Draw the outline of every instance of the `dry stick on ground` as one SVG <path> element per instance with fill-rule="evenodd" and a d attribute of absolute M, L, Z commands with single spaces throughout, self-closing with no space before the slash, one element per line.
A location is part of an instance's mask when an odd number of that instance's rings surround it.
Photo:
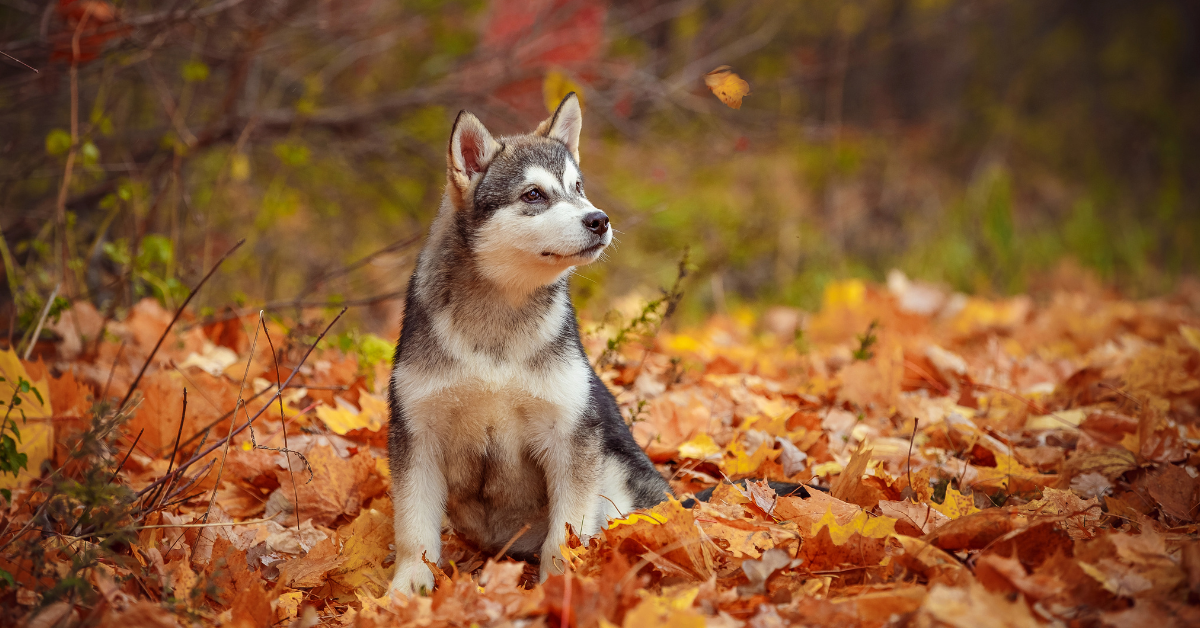
<path fill-rule="evenodd" d="M 32 351 L 36 344 L 41 332 L 48 314 L 57 296 L 62 284 L 60 282 L 52 292 L 44 307 L 36 327 L 26 346 L 22 360 L 28 361 Z"/>
<path fill-rule="evenodd" d="M 527 522 L 516 532 L 494 556 L 492 560 L 499 561 L 518 539 L 531 529 L 531 525 Z"/>
<path fill-rule="evenodd" d="M 181 474 L 194 463 L 202 459 L 226 443 L 227 440 L 248 428 L 251 422 L 267 410 L 270 406 L 288 387 L 303 365 L 316 347 L 328 332 L 348 309 L 344 307 L 333 319 L 321 333 L 310 347 L 284 383 L 267 402 L 248 422 L 235 430 L 228 436 L 219 440 L 202 451 L 196 453 L 186 462 L 182 464 L 176 469 L 175 474 Z M 165 475 L 146 486 L 133 496 L 135 500 L 169 479 Z"/>
<path fill-rule="evenodd" d="M 282 396 L 279 400 L 281 427 L 283 435 L 284 446 L 282 449 L 264 446 L 258 446 L 255 440 L 253 428 L 251 426 L 251 439 L 255 448 L 277 451 L 284 453 L 288 466 L 289 476 L 293 485 L 295 504 L 296 524 L 298 531 L 300 527 L 298 487 L 296 485 L 289 453 L 296 453 L 305 463 L 310 475 L 309 482 L 313 481 L 313 473 L 311 465 L 303 455 L 298 452 L 292 452 L 288 444 L 286 431 L 287 427 Z M 265 325 L 265 320 L 260 319 L 264 333 L 267 338 L 271 350 L 276 373 L 277 384 L 281 379 L 279 369 L 278 355 L 274 347 L 268 330 Z"/>
<path fill-rule="evenodd" d="M 245 383 L 252 362 L 258 339 L 258 327 L 256 331 L 249 351 L 243 376 L 239 388 L 239 392 L 230 424 L 229 433 L 226 438 L 215 484 L 209 502 L 202 520 L 207 522 L 210 511 L 215 502 L 216 496 L 220 486 L 223 475 L 223 468 L 228 455 L 234 428 L 237 422 L 237 411 L 246 407 L 243 396 Z M 263 311 L 259 310 L 259 317 L 260 323 L 263 318 Z M 248 410 L 246 410 L 249 425 L 254 420 L 249 418 Z M 251 433 L 254 433 L 251 426 Z"/>
<path fill-rule="evenodd" d="M 176 311 L 172 319 L 158 340 L 141 368 L 123 399 L 118 405 L 116 411 L 119 412 L 123 409 L 138 386 L 145 372 L 151 363 L 158 350 L 170 331 L 190 302 L 202 287 L 227 258 L 245 243 L 245 238 L 239 241 L 220 258 L 194 288 L 190 291 L 188 296 Z"/>
<path fill-rule="evenodd" d="M 123 459 L 116 468 L 106 484 L 111 483 L 117 476 L 130 456 L 142 436 L 144 432 L 144 428 L 143 428 L 133 442 Z"/>
<path fill-rule="evenodd" d="M 173 468 L 178 450 L 186 417 L 187 397 L 187 388 L 184 387 L 180 422 L 173 448 L 169 461 L 169 465 L 166 473 L 170 474 Z M 157 491 L 154 498 L 148 501 L 159 504 L 153 510 L 159 509 L 170 491 L 174 486 L 174 481 L 165 485 L 161 493 L 162 500 L 159 499 L 160 495 Z"/>
<path fill-rule="evenodd" d="M 181 447 L 186 447 L 192 442 L 197 439 L 207 435 L 210 430 L 227 418 L 236 411 L 236 409 L 225 413 L 215 419 L 209 424 L 200 429 L 181 444 Z M 272 389 L 267 387 L 245 400 L 247 404 Z"/>
<path fill-rule="evenodd" d="M 919 418 L 914 416 L 914 427 L 912 436 L 910 440 L 910 444 L 908 452 L 907 463 L 907 473 L 909 485 L 909 489 L 912 494 L 910 497 L 913 501 L 913 503 L 917 503 L 915 492 L 912 481 L 911 472 L 911 455 L 913 446 L 919 423 Z"/>

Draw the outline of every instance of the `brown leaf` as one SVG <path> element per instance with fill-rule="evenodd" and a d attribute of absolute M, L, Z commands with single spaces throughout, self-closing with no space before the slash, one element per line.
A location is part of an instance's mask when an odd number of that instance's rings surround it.
<path fill-rule="evenodd" d="M 1160 505 L 1167 514 L 1182 521 L 1191 521 L 1195 519 L 1197 499 L 1197 484 L 1195 479 L 1181 468 L 1166 462 L 1153 477 L 1153 481 L 1148 484 L 1148 491 Z"/>
<path fill-rule="evenodd" d="M 735 73 L 731 71 L 730 67 L 723 65 L 706 74 L 704 80 L 707 87 L 726 105 L 735 109 L 740 109 L 742 98 L 750 92 L 749 84 Z"/>
<path fill-rule="evenodd" d="M 913 625 L 920 627 L 949 626 L 957 628 L 1040 628 L 1041 624 L 1034 618 L 1029 609 L 1022 600 L 1011 601 L 1002 596 L 989 592 L 981 585 L 974 583 L 966 587 L 954 588 L 934 584 L 917 614 Z"/>
<path fill-rule="evenodd" d="M 851 503 L 857 503 L 854 498 L 859 496 L 860 491 L 861 479 L 870 461 L 871 451 L 864 442 L 860 444 L 856 451 L 852 455 L 850 460 L 845 469 L 835 482 L 830 492 L 832 497 Z M 859 504 L 869 508 L 874 506 L 874 504 L 869 505 Z"/>
<path fill-rule="evenodd" d="M 1014 509 L 1000 508 L 991 508 L 951 521 L 924 538 L 944 550 L 951 551 L 967 549 L 982 549 L 1005 534 L 1024 527 L 1026 523 L 1025 518 Z"/>
<path fill-rule="evenodd" d="M 952 520 L 926 503 L 916 503 L 906 500 L 900 501 L 882 501 L 878 502 L 881 514 L 885 516 L 897 519 L 897 531 L 911 536 L 922 536 L 932 532 Z"/>
<path fill-rule="evenodd" d="M 1096 529 L 1101 523 L 1103 516 L 1101 507 L 1096 498 L 1084 500 L 1071 491 L 1049 488 L 1044 491 L 1042 499 L 1036 500 L 1020 507 L 1020 511 L 1030 516 L 1045 515 L 1057 515 L 1065 517 L 1061 525 L 1070 535 L 1072 539 L 1093 538 L 1096 534 Z"/>
<path fill-rule="evenodd" d="M 283 562 L 279 567 L 279 583 L 290 588 L 314 588 L 325 582 L 326 574 L 340 566 L 347 561 L 347 557 L 339 555 L 337 546 L 333 538 L 327 538 L 317 543 L 305 556 Z"/>
<path fill-rule="evenodd" d="M 321 445 L 311 449 L 307 455 L 313 474 L 313 480 L 308 483 L 301 465 L 294 465 L 301 520 L 312 519 L 314 525 L 329 525 L 343 515 L 354 516 L 358 513 L 363 501 L 383 492 L 385 486 L 376 474 L 374 460 L 368 452 L 362 452 L 348 459 L 340 458 L 332 447 Z M 286 469 L 276 470 L 280 487 L 272 497 L 270 504 L 276 504 L 283 509 L 274 513 L 269 506 L 266 515 L 285 524 L 294 522 L 296 518 L 292 511 L 294 498 L 291 477 Z"/>

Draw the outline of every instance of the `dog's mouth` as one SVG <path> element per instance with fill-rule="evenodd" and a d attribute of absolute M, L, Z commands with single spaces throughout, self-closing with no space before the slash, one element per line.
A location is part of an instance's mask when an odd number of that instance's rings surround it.
<path fill-rule="evenodd" d="M 592 257 L 606 246 L 605 242 L 601 241 L 593 245 L 571 254 L 561 254 L 548 251 L 540 253 L 544 257 L 548 257 L 556 259 L 581 258 L 585 258 Z"/>

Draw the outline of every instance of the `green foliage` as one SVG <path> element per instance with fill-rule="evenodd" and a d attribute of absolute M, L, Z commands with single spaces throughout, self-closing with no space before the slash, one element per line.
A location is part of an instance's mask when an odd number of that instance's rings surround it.
<path fill-rule="evenodd" d="M 859 343 L 859 347 L 853 351 L 853 358 L 857 361 L 864 361 L 869 360 L 875 356 L 873 348 L 876 344 L 878 339 L 876 333 L 878 326 L 878 320 L 872 320 L 863 334 L 856 336 Z"/>
<path fill-rule="evenodd" d="M 110 261 L 131 273 L 134 280 L 134 289 L 137 296 L 151 296 L 157 299 L 167 308 L 187 297 L 189 289 L 174 276 L 176 262 L 175 257 L 174 246 L 168 237 L 157 234 L 149 234 L 142 239 L 135 255 L 124 238 L 104 243 L 101 248 Z"/>
<path fill-rule="evenodd" d="M 71 146 L 71 138 L 70 133 L 62 129 L 55 128 L 48 133 L 45 140 L 45 147 L 47 154 L 54 156 L 65 155 L 69 150 Z"/>
<path fill-rule="evenodd" d="M 26 419 L 24 409 L 19 407 L 24 400 L 19 395 L 32 393 L 40 403 L 44 403 L 41 392 L 23 377 L 19 377 L 11 397 L 8 401 L 0 400 L 0 406 L 5 406 L 4 416 L 0 423 L 0 475 L 9 474 L 15 477 L 22 470 L 28 468 L 28 455 L 18 451 L 17 447 L 21 440 L 19 426 L 11 414 L 16 409 L 24 423 Z M 11 503 L 11 491 L 7 489 L 0 489 L 0 493 L 4 496 L 6 503 Z M 0 381 L 7 381 L 5 377 L 0 376 Z"/>
<path fill-rule="evenodd" d="M 394 349 L 394 344 L 375 334 L 359 332 L 356 328 L 338 334 L 326 337 L 324 344 L 329 347 L 337 348 L 343 353 L 357 355 L 360 371 L 359 375 L 363 377 L 369 386 L 374 386 L 374 366 L 382 362 L 390 363 Z"/>
<path fill-rule="evenodd" d="M 210 68 L 200 60 L 193 59 L 185 63 L 181 69 L 181 76 L 185 82 L 192 83 L 204 82 L 208 80 L 210 72 Z"/>
<path fill-rule="evenodd" d="M 629 341 L 636 338 L 648 343 L 654 338 L 664 322 L 673 314 L 683 296 L 682 284 L 690 270 L 689 251 L 686 247 L 678 264 L 675 282 L 669 290 L 664 290 L 661 297 L 648 301 L 637 315 L 617 329 L 616 333 L 607 341 L 605 350 L 596 360 L 597 367 L 611 364 L 616 358 L 621 348 Z"/>
<path fill-rule="evenodd" d="M 105 403 L 99 403 L 92 408 L 92 418 L 85 430 L 67 439 L 68 463 L 52 472 L 47 482 L 38 489 L 46 497 L 32 518 L 40 529 L 51 530 L 58 534 L 74 536 L 89 542 L 64 544 L 22 543 L 18 551 L 32 566 L 33 581 L 54 583 L 40 592 L 39 605 L 45 606 L 59 600 L 71 600 L 87 604 L 95 601 L 96 592 L 89 582 L 89 572 L 106 561 L 129 562 L 121 552 L 135 537 L 136 529 L 132 526 L 135 505 L 128 486 L 111 482 L 122 452 L 115 444 L 120 435 L 118 428 L 129 415 L 116 413 Z M 52 551 L 70 559 L 69 566 L 64 573 L 58 571 L 54 561 L 45 560 L 46 553 Z"/>

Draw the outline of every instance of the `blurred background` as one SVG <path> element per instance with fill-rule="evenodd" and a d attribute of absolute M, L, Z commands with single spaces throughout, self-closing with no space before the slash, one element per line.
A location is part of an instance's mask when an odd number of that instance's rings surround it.
<path fill-rule="evenodd" d="M 361 327 L 393 339 L 399 326 L 402 292 L 445 183 L 445 148 L 454 115 L 469 108 L 495 133 L 529 132 L 569 90 L 581 92 L 585 109 L 582 161 L 592 201 L 612 216 L 620 241 L 605 261 L 582 270 L 574 285 L 577 306 L 595 320 L 631 294 L 649 298 L 671 284 L 686 247 L 692 267 L 679 315 L 689 321 L 734 307 L 782 304 L 813 310 L 830 280 L 852 277 L 883 281 L 890 268 L 952 289 L 981 294 L 1037 293 L 1064 281 L 1091 281 L 1136 297 L 1168 293 L 1198 270 L 1200 229 L 1200 3 L 1184 0 L 756 0 L 469 0 L 0 0 L 0 255 L 4 268 L 0 324 L 19 337 L 35 324 L 52 293 L 54 312 L 70 302 L 91 302 L 103 316 L 118 316 L 146 295 L 176 307 L 210 266 L 239 239 L 248 239 L 195 300 L 202 315 L 267 307 L 284 314 L 348 304 Z M 740 110 L 727 107 L 705 88 L 704 74 L 725 64 L 751 85 Z"/>

